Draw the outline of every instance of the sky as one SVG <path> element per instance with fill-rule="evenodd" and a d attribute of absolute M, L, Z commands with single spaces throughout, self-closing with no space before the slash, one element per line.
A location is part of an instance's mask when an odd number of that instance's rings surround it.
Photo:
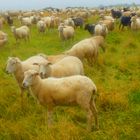
<path fill-rule="evenodd" d="M 60 8 L 80 6 L 89 7 L 95 7 L 101 5 L 106 5 L 119 4 L 126 3 L 130 4 L 133 3 L 140 4 L 140 0 L 0 0 L 0 10 L 22 10 L 26 9 L 26 10 L 30 9 L 28 10 L 35 9 L 41 9 L 47 7 L 51 7 Z"/>

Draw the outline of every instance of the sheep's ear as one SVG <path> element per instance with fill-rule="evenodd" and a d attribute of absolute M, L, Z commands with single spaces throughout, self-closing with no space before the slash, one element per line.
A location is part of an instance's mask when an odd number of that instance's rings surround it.
<path fill-rule="evenodd" d="M 52 63 L 50 62 L 48 62 L 47 65 L 52 65 Z"/>
<path fill-rule="evenodd" d="M 16 58 L 16 63 L 19 63 L 20 61 L 20 60 L 17 56 Z"/>

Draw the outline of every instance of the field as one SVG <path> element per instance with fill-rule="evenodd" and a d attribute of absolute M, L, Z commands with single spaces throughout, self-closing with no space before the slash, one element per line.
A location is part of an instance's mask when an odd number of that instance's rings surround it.
<path fill-rule="evenodd" d="M 97 131 L 94 130 L 90 133 L 86 131 L 86 113 L 78 107 L 57 107 L 53 116 L 54 123 L 49 130 L 45 124 L 45 109 L 41 106 L 37 104 L 35 100 L 31 97 L 24 96 L 24 108 L 21 110 L 20 99 L 20 91 L 16 82 L 13 77 L 5 73 L 6 62 L 9 56 L 16 56 L 23 60 L 38 53 L 53 54 L 58 54 L 70 48 L 74 44 L 79 41 L 90 36 L 88 32 L 83 29 L 76 29 L 76 33 L 74 41 L 70 40 L 64 43 L 59 38 L 57 29 L 48 30 L 45 35 L 38 32 L 34 24 L 31 28 L 31 38 L 29 42 L 20 41 L 17 45 L 8 25 L 4 25 L 4 31 L 8 34 L 9 42 L 2 48 L 0 48 L 0 113 L 0 140 L 140 140 L 140 31 L 132 31 L 129 29 L 125 29 L 121 32 L 118 28 L 118 24 L 116 24 L 115 30 L 109 33 L 105 40 L 106 52 L 100 51 L 98 61 L 93 67 L 90 66 L 84 61 L 85 74 L 93 80 L 97 86 L 98 90 L 98 95 L 96 102 L 98 108 L 100 129 Z M 89 22 L 93 22 L 97 19 L 92 17 Z"/>

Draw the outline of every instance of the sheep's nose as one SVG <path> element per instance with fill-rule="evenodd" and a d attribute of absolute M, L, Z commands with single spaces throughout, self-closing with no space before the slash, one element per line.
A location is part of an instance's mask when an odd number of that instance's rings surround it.
<path fill-rule="evenodd" d="M 43 72 L 40 72 L 40 77 L 43 78 Z"/>
<path fill-rule="evenodd" d="M 24 83 L 22 83 L 23 88 L 26 88 L 26 84 Z"/>
<path fill-rule="evenodd" d="M 7 70 L 5 70 L 5 73 L 9 74 L 9 71 Z"/>

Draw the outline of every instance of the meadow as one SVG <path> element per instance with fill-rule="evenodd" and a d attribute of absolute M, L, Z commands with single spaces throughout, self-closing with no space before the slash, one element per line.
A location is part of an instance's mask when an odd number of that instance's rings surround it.
<path fill-rule="evenodd" d="M 76 29 L 75 37 L 73 41 L 62 42 L 58 36 L 58 29 L 47 30 L 45 35 L 40 32 L 39 34 L 35 25 L 31 26 L 31 36 L 29 42 L 21 41 L 16 44 L 15 38 L 13 36 L 8 25 L 4 25 L 3 31 L 8 32 L 8 42 L 4 47 L 0 48 L 0 140 L 140 140 L 140 31 L 132 31 L 129 29 L 125 29 L 121 32 L 118 28 L 118 24 L 116 23 L 115 29 L 107 35 L 105 42 L 106 52 L 100 51 L 98 59 L 98 62 L 91 67 L 84 61 L 85 75 L 91 78 L 96 84 L 98 91 L 98 95 L 96 102 L 99 118 L 99 123 L 100 129 L 97 131 L 94 130 L 90 133 L 85 129 L 86 125 L 86 114 L 80 107 L 56 107 L 53 117 L 54 123 L 49 130 L 45 124 L 45 110 L 42 106 L 37 104 L 33 97 L 28 97 L 25 93 L 24 98 L 24 108 L 21 109 L 20 100 L 20 91 L 16 82 L 12 76 L 5 73 L 6 62 L 9 56 L 16 56 L 23 60 L 31 56 L 39 53 L 52 54 L 60 54 L 82 39 L 90 37 L 89 33 L 83 29 Z M 98 19 L 92 16 L 88 22 L 94 22 Z"/>

